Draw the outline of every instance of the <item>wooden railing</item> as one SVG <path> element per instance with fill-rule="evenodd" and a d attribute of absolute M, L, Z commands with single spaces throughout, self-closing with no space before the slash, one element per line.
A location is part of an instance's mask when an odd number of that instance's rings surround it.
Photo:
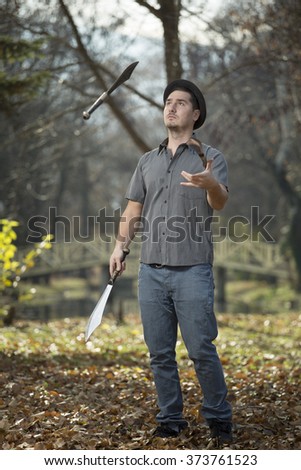
<path fill-rule="evenodd" d="M 248 241 L 241 243 L 236 243 L 226 239 L 221 242 L 214 243 L 214 266 L 229 269 L 263 274 L 286 278 L 290 277 L 290 273 L 291 269 L 287 260 L 285 260 L 278 245 L 274 243 L 254 242 Z M 96 266 L 104 266 L 108 265 L 110 255 L 113 249 L 113 243 L 98 240 L 86 242 L 54 243 L 52 249 L 45 252 L 38 258 L 34 267 L 25 274 L 25 277 L 49 275 L 53 273 L 68 272 Z M 125 275 L 132 277 L 136 275 L 138 269 L 140 250 L 140 243 L 134 241 L 131 245 L 131 252 L 127 259 L 127 267 Z"/>

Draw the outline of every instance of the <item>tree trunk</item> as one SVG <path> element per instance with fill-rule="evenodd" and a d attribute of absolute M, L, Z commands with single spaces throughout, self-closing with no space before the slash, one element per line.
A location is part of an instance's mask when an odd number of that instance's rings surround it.
<path fill-rule="evenodd" d="M 301 234 L 301 199 L 292 210 L 291 222 L 290 229 L 288 236 L 288 242 L 295 262 L 297 274 L 296 285 L 296 290 L 301 293 L 301 250 L 300 246 Z"/>
<path fill-rule="evenodd" d="M 180 56 L 179 26 L 179 22 L 181 9 L 181 1 L 179 0 L 168 1 L 164 0 L 160 0 L 160 19 L 162 22 L 164 33 L 165 59 L 167 78 L 168 82 L 181 78 L 182 74 L 182 68 Z"/>
<path fill-rule="evenodd" d="M 296 269 L 296 283 L 295 287 L 297 291 L 301 292 L 301 248 L 300 244 L 301 236 L 301 198 L 290 184 L 287 178 L 286 172 L 283 168 L 281 169 L 274 167 L 275 174 L 279 187 L 288 201 L 289 207 L 289 230 L 286 239 L 286 244 L 294 261 Z"/>
<path fill-rule="evenodd" d="M 165 61 L 167 80 L 169 82 L 181 78 L 183 70 L 182 68 L 180 52 L 179 23 L 182 6 L 181 0 L 158 0 L 160 8 L 156 8 L 146 0 L 134 0 L 140 5 L 148 9 L 150 13 L 157 17 L 161 21 L 164 33 L 164 41 Z"/>
<path fill-rule="evenodd" d="M 6 315 L 4 316 L 3 321 L 4 326 L 10 326 L 13 324 L 16 317 L 17 311 L 17 306 L 19 299 L 19 289 L 17 288 L 7 288 L 4 292 L 4 298 L 5 300 L 8 304 L 8 310 Z"/>
<path fill-rule="evenodd" d="M 281 64 L 276 80 L 276 93 L 277 107 L 279 111 L 279 117 L 281 140 L 275 159 L 272 165 L 278 184 L 289 204 L 290 226 L 287 237 L 287 244 L 295 263 L 297 275 L 296 289 L 301 292 L 301 247 L 300 243 L 301 237 L 301 199 L 300 195 L 291 182 L 288 176 L 287 164 L 294 155 L 300 151 L 296 142 L 298 133 L 293 105 L 289 104 L 290 94 L 288 71 L 286 67 Z"/>
<path fill-rule="evenodd" d="M 12 325 L 14 321 L 16 314 L 16 309 L 15 305 L 10 305 L 7 315 L 4 317 L 3 322 L 4 326 L 6 326 L 7 327 Z"/>

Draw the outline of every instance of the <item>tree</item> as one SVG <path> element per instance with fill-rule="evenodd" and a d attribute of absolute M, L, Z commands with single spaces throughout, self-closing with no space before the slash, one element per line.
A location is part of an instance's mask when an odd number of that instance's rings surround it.
<path fill-rule="evenodd" d="M 227 16 L 216 20 L 214 31 L 222 36 L 223 45 L 219 52 L 219 57 L 223 65 L 223 73 L 219 76 L 225 92 L 225 84 L 228 95 L 223 99 L 228 101 L 226 108 L 228 110 L 230 126 L 228 130 L 228 139 L 232 132 L 236 139 L 238 129 L 246 135 L 245 148 L 252 149 L 251 155 L 256 164 L 257 170 L 264 172 L 265 177 L 273 175 L 274 183 L 286 201 L 287 227 L 284 245 L 294 258 L 298 275 L 296 287 L 301 291 L 301 250 L 300 246 L 301 228 L 301 195 L 299 182 L 301 174 L 300 134 L 301 118 L 300 110 L 301 62 L 301 29 L 301 6 L 293 1 L 276 0 L 272 2 L 258 0 L 251 6 L 242 2 L 233 4 L 228 11 Z M 257 83 L 256 94 L 254 89 Z"/>
<path fill-rule="evenodd" d="M 166 68 L 167 82 L 170 82 L 176 79 L 181 78 L 183 70 L 182 68 L 180 48 L 179 27 L 180 17 L 182 9 L 182 4 L 181 0 L 172 0 L 168 1 L 161 0 L 157 0 L 156 5 L 154 5 L 150 2 L 145 0 L 135 0 L 136 3 L 146 8 L 153 15 L 159 19 L 162 24 L 164 35 L 164 41 L 165 63 Z"/>
<path fill-rule="evenodd" d="M 42 58 L 41 49 L 43 45 L 43 40 L 37 40 L 29 41 L 22 39 L 17 39 L 6 36 L 0 36 L 0 102 L 3 110 L 9 113 L 15 108 L 26 102 L 31 100 L 49 77 L 49 73 L 45 71 L 34 71 L 29 74 L 24 71 L 24 63 L 30 59 Z M 16 66 L 18 62 L 17 70 L 15 72 Z"/>

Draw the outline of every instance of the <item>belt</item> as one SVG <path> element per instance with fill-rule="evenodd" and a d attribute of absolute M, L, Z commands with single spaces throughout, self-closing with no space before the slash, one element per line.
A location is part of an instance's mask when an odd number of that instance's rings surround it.
<path fill-rule="evenodd" d="M 149 266 L 156 269 L 160 269 L 164 267 L 164 265 L 160 264 L 149 264 Z"/>

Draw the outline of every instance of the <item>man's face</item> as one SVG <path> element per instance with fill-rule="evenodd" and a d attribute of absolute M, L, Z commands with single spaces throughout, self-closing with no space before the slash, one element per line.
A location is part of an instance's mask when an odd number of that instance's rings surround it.
<path fill-rule="evenodd" d="M 193 110 L 190 93 L 185 91 L 179 90 L 174 90 L 168 97 L 165 103 L 164 112 L 164 123 L 167 129 L 175 129 L 184 130 L 193 129 L 195 121 L 197 120 L 200 114 L 200 110 L 197 109 Z"/>

